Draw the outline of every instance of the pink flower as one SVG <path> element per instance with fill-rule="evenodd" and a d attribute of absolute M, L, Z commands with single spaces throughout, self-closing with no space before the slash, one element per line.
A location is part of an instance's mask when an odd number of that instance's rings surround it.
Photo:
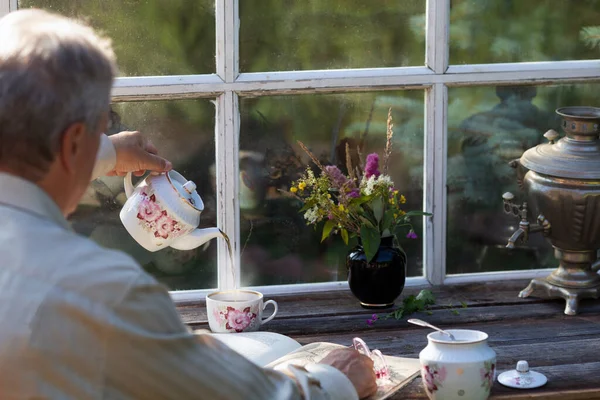
<path fill-rule="evenodd" d="M 177 222 L 168 216 L 164 210 L 163 213 L 157 221 L 156 224 L 156 229 L 154 233 L 155 237 L 161 237 L 164 239 L 168 238 L 170 234 L 174 232 L 176 228 Z"/>
<path fill-rule="evenodd" d="M 417 239 L 418 237 L 416 233 L 411 229 L 406 236 L 407 238 L 412 239 Z"/>
<path fill-rule="evenodd" d="M 441 367 L 437 372 L 436 370 L 438 382 L 442 382 L 445 381 L 447 375 L 447 371 L 445 367 Z"/>
<path fill-rule="evenodd" d="M 233 329 L 237 332 L 241 332 L 249 326 L 250 326 L 256 317 L 256 314 L 251 312 L 249 307 L 247 307 L 243 310 L 238 310 L 232 307 L 227 307 L 226 320 L 227 320 L 226 327 L 228 329 Z"/>
<path fill-rule="evenodd" d="M 429 392 L 433 392 L 438 390 L 438 389 L 435 383 L 434 373 L 435 372 L 431 370 L 429 366 L 425 366 L 422 370 L 422 376 L 425 383 L 426 387 Z"/>
<path fill-rule="evenodd" d="M 365 178 L 369 178 L 372 176 L 379 177 L 380 173 L 378 169 L 379 167 L 378 162 L 379 164 L 379 157 L 377 153 L 372 153 L 368 155 L 367 156 L 366 163 L 364 173 L 365 171 Z"/>
<path fill-rule="evenodd" d="M 143 199 L 140 203 L 138 210 L 137 218 L 143 220 L 150 222 L 154 221 L 161 217 L 162 211 L 159 205 L 155 201 L 155 194 L 149 197 L 144 193 L 142 193 Z"/>

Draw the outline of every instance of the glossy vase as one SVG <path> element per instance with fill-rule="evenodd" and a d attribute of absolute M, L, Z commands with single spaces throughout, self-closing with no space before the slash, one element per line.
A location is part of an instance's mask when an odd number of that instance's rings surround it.
<path fill-rule="evenodd" d="M 351 290 L 364 308 L 385 308 L 393 306 L 394 302 L 402 292 L 405 284 L 407 258 L 405 252 L 393 244 L 393 237 L 386 237 L 381 239 L 381 243 L 378 251 L 372 261 L 368 262 L 360 240 L 358 245 L 349 252 L 346 261 L 348 272 L 348 282 Z"/>

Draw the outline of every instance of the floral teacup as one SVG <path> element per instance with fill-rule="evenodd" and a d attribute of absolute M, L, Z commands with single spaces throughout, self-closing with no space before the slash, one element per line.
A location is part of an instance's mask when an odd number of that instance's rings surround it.
<path fill-rule="evenodd" d="M 274 318 L 277 313 L 278 309 L 277 303 L 273 300 L 263 301 L 263 296 L 260 292 L 248 290 L 231 290 L 214 292 L 206 296 L 207 317 L 211 331 L 215 333 L 224 333 L 249 332 L 258 330 L 260 326 L 268 322 Z M 267 318 L 263 320 L 262 315 L 263 311 L 269 303 L 274 306 L 274 312 Z"/>

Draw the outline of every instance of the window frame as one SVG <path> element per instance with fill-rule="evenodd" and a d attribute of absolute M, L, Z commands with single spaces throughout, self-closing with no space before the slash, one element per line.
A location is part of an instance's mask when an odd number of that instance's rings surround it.
<path fill-rule="evenodd" d="M 240 221 L 238 168 L 240 121 L 239 97 L 321 93 L 344 93 L 370 91 L 419 89 L 425 92 L 425 128 L 423 192 L 423 207 L 434 214 L 431 218 L 424 217 L 423 251 L 424 261 L 424 276 L 407 278 L 407 286 L 422 286 L 537 277 L 547 275 L 553 269 L 474 273 L 446 275 L 446 240 L 447 206 L 446 186 L 448 103 L 448 87 L 487 86 L 497 84 L 547 84 L 600 81 L 600 59 L 586 60 L 458 65 L 449 65 L 450 0 L 426 0 L 426 49 L 424 66 L 327 70 L 290 71 L 239 73 L 239 0 L 215 0 L 216 36 L 216 73 L 196 75 L 125 77 L 116 79 L 112 94 L 114 102 L 195 98 L 216 98 L 215 148 L 217 179 L 217 224 L 232 238 L 234 265 L 229 261 L 224 241 L 218 241 L 218 288 L 227 289 L 240 285 Z M 252 287 L 268 294 L 339 290 L 348 288 L 347 282 L 325 282 L 323 283 L 283 285 Z M 211 289 L 170 292 L 175 301 L 201 300 Z M 0 17 L 17 9 L 17 0 L 0 0 Z"/>

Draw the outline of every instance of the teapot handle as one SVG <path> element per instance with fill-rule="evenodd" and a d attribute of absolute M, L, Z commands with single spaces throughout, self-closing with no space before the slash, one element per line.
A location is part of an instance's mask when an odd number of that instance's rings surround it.
<path fill-rule="evenodd" d="M 127 198 L 131 197 L 135 189 L 132 180 L 132 173 L 128 172 L 125 177 L 124 180 L 124 185 L 125 193 Z"/>

